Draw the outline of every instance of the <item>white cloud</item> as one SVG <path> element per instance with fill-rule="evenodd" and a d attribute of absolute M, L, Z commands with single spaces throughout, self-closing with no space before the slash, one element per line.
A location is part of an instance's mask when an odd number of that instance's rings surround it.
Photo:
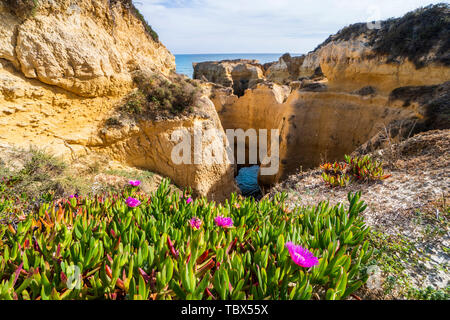
<path fill-rule="evenodd" d="M 352 23 L 363 22 L 400 16 L 413 9 L 433 3 L 438 3 L 443 1 L 409 0 L 290 0 L 177 0 L 137 0 L 135 4 L 155 30 L 159 33 L 161 41 L 174 53 L 279 53 L 286 52 L 305 53 L 313 49 L 331 34 L 335 33 L 341 28 Z"/>

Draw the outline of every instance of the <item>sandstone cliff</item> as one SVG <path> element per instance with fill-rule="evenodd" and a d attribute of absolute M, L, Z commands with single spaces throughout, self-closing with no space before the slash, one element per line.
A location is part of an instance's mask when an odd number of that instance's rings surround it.
<path fill-rule="evenodd" d="M 344 91 L 353 91 L 365 86 L 371 86 L 386 94 L 399 87 L 433 85 L 440 84 L 450 79 L 449 57 L 450 46 L 448 38 L 450 7 L 446 4 L 427 7 L 411 12 L 400 18 L 384 21 L 380 24 L 380 28 L 369 28 L 366 22 L 352 25 L 343 29 L 336 34 L 331 36 L 314 51 L 307 55 L 301 68 L 303 76 L 311 76 L 318 67 L 328 79 L 330 89 Z"/>
<path fill-rule="evenodd" d="M 246 90 L 243 96 L 234 95 L 228 88 L 213 87 L 211 96 L 225 129 L 233 128 L 252 129 L 280 129 L 280 170 L 276 176 L 260 176 L 262 184 L 271 184 L 300 169 L 315 167 L 325 160 L 339 160 L 374 137 L 374 141 L 365 147 L 368 151 L 425 130 L 450 128 L 448 96 L 449 92 L 450 68 L 447 58 L 450 53 L 450 40 L 441 35 L 448 31 L 449 6 L 436 6 L 413 12 L 402 18 L 390 20 L 382 24 L 383 29 L 371 32 L 364 23 L 351 26 L 332 36 L 314 51 L 298 60 L 303 62 L 287 64 L 291 57 L 283 56 L 278 62 L 266 65 L 266 77 L 275 81 L 260 81 Z M 421 48 L 400 48 L 391 38 L 396 30 L 406 37 L 417 38 L 428 33 L 431 23 L 437 23 L 431 27 L 435 32 L 434 39 L 415 44 Z M 403 28 L 412 20 L 416 28 Z M 429 22 L 430 14 L 435 17 Z M 407 32 L 416 32 L 412 36 Z M 428 51 L 423 51 L 423 45 Z"/>
<path fill-rule="evenodd" d="M 218 62 L 210 62 L 194 63 L 194 79 L 206 80 L 214 83 L 233 88 L 234 92 L 239 96 L 244 94 L 245 90 L 261 80 L 264 79 L 264 72 L 262 66 L 255 60 L 226 60 Z"/>
<path fill-rule="evenodd" d="M 229 164 L 189 168 L 171 165 L 169 161 L 171 146 L 167 139 L 174 127 L 191 127 L 195 121 L 204 121 L 221 131 L 219 121 L 197 120 L 197 114 L 186 114 L 174 119 L 169 123 L 143 119 L 130 128 L 122 128 L 120 135 L 105 128 L 105 122 L 135 87 L 134 74 L 141 71 L 166 77 L 168 82 L 176 67 L 174 56 L 162 45 L 129 0 L 105 0 L 55 1 L 1 0 L 0 8 L 0 143 L 23 147 L 35 145 L 68 159 L 96 153 L 127 164 L 151 170 L 171 177 L 181 187 L 191 186 L 197 195 L 206 195 L 219 200 L 232 189 L 233 171 Z M 207 98 L 199 107 L 208 119 L 215 119 L 216 113 Z"/>
<path fill-rule="evenodd" d="M 303 61 L 304 63 L 305 56 L 292 57 L 288 52 L 281 57 L 278 62 L 266 65 L 266 70 L 265 74 L 268 80 L 276 82 L 281 83 L 288 81 L 294 81 L 298 80 L 301 76 Z"/>

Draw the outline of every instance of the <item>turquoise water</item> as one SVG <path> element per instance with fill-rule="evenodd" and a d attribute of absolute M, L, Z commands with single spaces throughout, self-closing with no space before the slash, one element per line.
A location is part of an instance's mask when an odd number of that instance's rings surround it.
<path fill-rule="evenodd" d="M 241 191 L 244 196 L 258 196 L 261 192 L 260 186 L 258 184 L 258 175 L 260 167 L 258 166 L 252 166 L 250 167 L 245 167 L 240 169 L 237 178 L 236 176 L 236 181 Z"/>
<path fill-rule="evenodd" d="M 192 63 L 196 62 L 217 61 L 223 60 L 246 59 L 252 59 L 259 60 L 259 63 L 263 64 L 266 63 L 276 61 L 284 54 L 281 53 L 277 53 L 273 54 L 183 54 L 175 55 L 177 68 L 177 73 L 184 74 L 192 78 L 193 74 L 193 68 Z"/>

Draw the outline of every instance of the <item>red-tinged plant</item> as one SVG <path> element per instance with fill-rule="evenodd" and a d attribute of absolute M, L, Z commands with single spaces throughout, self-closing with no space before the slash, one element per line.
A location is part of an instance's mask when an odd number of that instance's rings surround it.
<path fill-rule="evenodd" d="M 370 156 L 358 157 L 352 157 L 345 155 L 345 163 L 341 163 L 335 162 L 334 164 L 328 163 L 321 165 L 323 182 L 332 187 L 344 187 L 348 185 L 352 182 L 361 182 L 382 181 L 392 176 L 384 174 L 382 162 L 373 160 Z"/>
<path fill-rule="evenodd" d="M 349 195 L 349 207 L 321 205 L 314 208 L 293 208 L 286 222 L 286 194 L 276 194 L 273 199 L 264 199 L 258 202 L 233 195 L 224 204 L 218 205 L 205 199 L 195 200 L 193 205 L 187 205 L 176 193 L 170 194 L 168 181 L 164 181 L 152 196 L 140 195 L 141 205 L 129 208 L 122 193 L 96 197 L 80 197 L 78 202 L 56 201 L 45 202 L 21 222 L 0 225 L 0 299 L 50 300 L 55 299 L 153 299 L 259 299 L 311 299 L 316 292 L 324 299 L 341 299 L 347 297 L 364 284 L 368 277 L 362 270 L 370 259 L 372 251 L 365 240 L 369 231 L 360 215 L 365 209 L 359 194 Z M 203 222 L 200 229 L 194 228 L 190 222 L 193 217 Z M 11 204 L 10 199 L 0 198 L 0 209 Z M 285 245 L 290 242 L 308 251 Z"/>

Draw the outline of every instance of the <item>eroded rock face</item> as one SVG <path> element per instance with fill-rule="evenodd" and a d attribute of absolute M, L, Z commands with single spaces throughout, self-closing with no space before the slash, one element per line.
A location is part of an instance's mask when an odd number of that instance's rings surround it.
<path fill-rule="evenodd" d="M 196 196 L 206 196 L 212 200 L 221 201 L 237 190 L 234 180 L 234 165 L 230 163 L 225 149 L 227 142 L 224 135 L 220 136 L 223 131 L 220 121 L 213 104 L 207 97 L 203 97 L 198 104 L 200 109 L 190 117 L 184 117 L 161 121 L 142 120 L 136 124 L 126 125 L 120 128 L 102 129 L 98 134 L 98 138 L 88 142 L 88 146 L 97 152 L 106 154 L 113 159 L 131 166 L 155 171 L 165 176 L 169 176 L 176 185 L 183 186 L 191 186 Z M 182 141 L 182 134 L 187 134 L 190 142 L 190 163 L 176 163 L 173 156 L 172 152 Z M 202 155 L 202 161 L 195 164 L 194 136 L 203 134 L 200 151 Z M 175 153 L 183 158 L 183 152 Z M 212 156 L 210 164 L 207 160 Z M 219 135 L 214 132 L 219 130 Z"/>
<path fill-rule="evenodd" d="M 271 184 L 301 168 L 305 169 L 317 166 L 324 161 L 342 160 L 343 156 L 351 153 L 364 144 L 363 149 L 372 150 L 393 138 L 404 137 L 425 130 L 450 128 L 448 97 L 449 93 L 450 65 L 448 61 L 449 39 L 444 37 L 448 29 L 448 5 L 441 5 L 409 14 L 402 18 L 382 22 L 382 30 L 369 32 L 366 24 L 357 24 L 344 29 L 328 39 L 313 52 L 296 60 L 285 54 L 278 62 L 265 65 L 267 78 L 274 82 L 263 82 L 248 89 L 241 98 L 222 88 L 212 88 L 212 97 L 225 129 L 278 129 L 280 133 L 280 169 L 277 175 L 259 177 L 262 184 Z M 410 37 L 408 44 L 414 42 L 419 35 L 429 34 L 431 28 L 436 31 L 431 42 L 415 43 L 416 48 L 395 42 L 397 28 Z M 419 26 L 416 28 L 405 28 L 404 24 Z M 283 86 L 274 83 L 288 84 Z"/>
<path fill-rule="evenodd" d="M 389 102 L 388 97 L 378 96 L 363 96 L 356 94 L 332 92 L 318 92 L 295 90 L 291 92 L 289 87 L 266 82 L 248 90 L 244 96 L 224 99 L 225 93 L 217 92 L 213 100 L 219 113 L 224 129 L 241 128 L 245 130 L 252 129 L 278 129 L 280 133 L 280 169 L 276 175 L 266 176 L 260 176 L 260 183 L 269 185 L 297 171 L 301 167 L 305 169 L 317 166 L 324 160 L 337 160 L 350 153 L 392 122 L 401 119 L 415 119 L 417 115 L 415 106 L 403 107 L 401 103 Z"/>
<path fill-rule="evenodd" d="M 246 89 L 250 87 L 264 79 L 264 72 L 262 66 L 255 60 L 226 60 L 218 62 L 206 62 L 194 64 L 194 79 L 205 80 L 228 87 L 233 88 L 235 94 L 239 96 L 243 95 Z"/>
<path fill-rule="evenodd" d="M 338 91 L 352 91 L 367 86 L 371 86 L 387 95 L 396 88 L 408 86 L 427 86 L 440 84 L 450 79 L 450 41 L 448 36 L 450 8 L 449 4 L 440 4 L 418 9 L 407 14 L 403 17 L 380 22 L 377 28 L 369 28 L 367 23 L 357 23 L 342 29 L 336 34 L 331 36 L 314 51 L 307 55 L 301 68 L 306 76 L 312 75 L 315 69 L 320 67 L 328 81 L 330 89 Z"/>
<path fill-rule="evenodd" d="M 350 41 L 331 42 L 311 55 L 317 56 L 321 69 L 326 77 L 329 81 L 329 85 L 333 90 L 352 91 L 365 86 L 371 86 L 387 94 L 396 88 L 407 86 L 415 86 L 434 85 L 442 83 L 450 79 L 450 68 L 439 64 L 431 63 L 419 69 L 410 61 L 407 59 L 398 63 L 390 63 L 387 56 L 381 56 L 376 54 L 368 44 L 364 36 Z"/>
<path fill-rule="evenodd" d="M 130 10 L 119 3 L 113 4 L 106 0 L 100 1 L 81 0 L 75 3 L 67 0 L 57 1 L 39 1 L 39 6 L 20 16 L 3 2 L 0 5 L 0 20 L 2 24 L 0 58 L 10 61 L 28 78 L 37 79 L 47 84 L 54 85 L 81 96 L 92 97 L 121 94 L 129 90 L 131 82 L 130 73 L 137 69 L 147 69 L 168 74 L 175 68 L 174 56 L 160 43 L 152 40 L 144 30 L 142 22 L 132 14 Z"/>
<path fill-rule="evenodd" d="M 171 133 L 176 127 L 184 127 L 192 131 L 195 123 L 200 122 L 206 128 L 214 127 L 219 131 L 223 131 L 211 102 L 205 97 L 199 113 L 165 122 L 144 121 L 135 126 L 124 127 L 117 132 L 105 129 L 105 122 L 134 88 L 133 75 L 139 70 L 165 77 L 175 71 L 175 57 L 159 42 L 154 40 L 130 6 L 131 1 L 88 0 L 72 1 L 66 0 L 58 1 L 42 0 L 37 7 L 9 5 L 19 3 L 15 0 L 0 1 L 0 142 L 26 148 L 31 145 L 35 145 L 53 154 L 69 160 L 82 156 L 99 153 L 108 158 L 130 165 L 152 170 L 171 178 L 181 187 L 191 187 L 195 194 L 221 200 L 235 189 L 233 182 L 233 166 L 227 162 L 209 166 L 178 166 L 170 162 L 171 151 L 174 143 L 169 141 Z M 226 145 L 218 145 L 217 150 L 224 149 Z"/>

